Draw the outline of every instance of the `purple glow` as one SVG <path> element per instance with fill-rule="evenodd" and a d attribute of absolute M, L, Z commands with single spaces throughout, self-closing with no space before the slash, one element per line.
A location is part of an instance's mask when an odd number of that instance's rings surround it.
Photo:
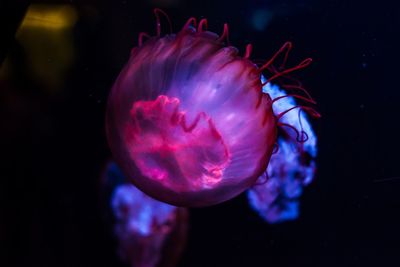
<path fill-rule="evenodd" d="M 309 153 L 312 157 L 316 157 L 317 153 L 317 138 L 313 130 L 309 120 L 304 112 L 300 112 L 301 124 L 300 126 L 299 113 L 297 109 L 291 111 L 286 114 L 281 118 L 281 122 L 289 124 L 293 126 L 297 129 L 303 129 L 308 135 L 308 140 L 303 143 L 303 150 Z M 292 97 L 287 97 L 273 103 L 273 110 L 274 114 L 278 114 L 291 108 L 296 106 L 296 100 Z M 263 93 L 268 93 L 272 99 L 282 96 L 287 95 L 287 94 L 284 90 L 279 88 L 279 86 L 274 84 L 268 83 L 263 88 Z M 286 128 L 294 139 L 297 137 L 294 132 Z M 262 82 L 266 81 L 264 77 L 261 78 Z"/>
<path fill-rule="evenodd" d="M 121 237 L 133 234 L 137 234 L 141 236 L 149 236 L 157 229 L 163 227 L 163 225 L 169 225 L 174 218 L 175 214 L 177 208 L 168 204 L 160 202 L 149 197 L 132 185 L 130 184 L 124 184 L 117 187 L 112 197 L 112 208 L 117 221 L 120 222 L 116 228 L 116 232 L 119 237 Z"/>
<path fill-rule="evenodd" d="M 300 123 L 298 110 L 291 110 L 280 120 L 306 132 L 308 136 L 308 140 L 303 143 L 299 143 L 296 139 L 296 133 L 291 129 L 287 129 L 287 136 L 279 136 L 277 142 L 279 146 L 278 152 L 272 155 L 267 170 L 258 180 L 258 185 L 253 186 L 248 192 L 248 198 L 251 207 L 258 212 L 263 219 L 270 223 L 274 223 L 296 219 L 299 214 L 299 198 L 302 193 L 303 187 L 307 185 L 313 180 L 316 168 L 315 159 L 317 152 L 316 144 L 317 140 L 316 136 L 307 118 L 303 112 L 300 113 L 301 123 Z M 295 99 L 289 97 L 285 97 L 275 102 L 273 106 L 274 113 L 277 114 L 290 108 L 296 105 Z M 262 90 L 269 94 L 272 99 L 286 94 L 285 91 L 274 85 L 267 84 Z"/>
<path fill-rule="evenodd" d="M 146 195 L 131 184 L 127 184 L 124 176 L 115 163 L 109 163 L 104 174 L 107 184 L 116 184 L 112 194 L 110 204 L 115 219 L 114 232 L 118 240 L 118 252 L 121 260 L 128 263 L 133 267 L 147 267 L 174 266 L 182 252 L 186 240 L 187 222 L 188 211 L 184 208 L 179 208 L 156 200 Z"/>

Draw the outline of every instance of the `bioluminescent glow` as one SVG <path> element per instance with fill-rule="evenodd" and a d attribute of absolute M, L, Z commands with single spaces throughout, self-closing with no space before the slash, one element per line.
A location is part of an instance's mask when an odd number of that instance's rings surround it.
<path fill-rule="evenodd" d="M 315 159 L 317 152 L 317 139 L 315 134 L 307 117 L 303 112 L 293 109 L 287 113 L 282 118 L 282 122 L 292 125 L 297 129 L 302 129 L 307 135 L 308 139 L 303 142 L 298 142 L 297 138 L 297 134 L 292 128 L 286 129 L 286 136 L 279 136 L 277 141 L 279 149 L 271 158 L 266 172 L 259 178 L 258 185 L 253 186 L 248 192 L 248 197 L 251 207 L 259 213 L 261 217 L 270 223 L 274 223 L 296 219 L 299 214 L 299 198 L 302 193 L 303 187 L 307 185 L 313 180 L 316 168 Z M 276 115 L 297 105 L 295 99 L 291 97 L 285 97 L 274 103 L 273 108 Z M 263 91 L 271 95 L 272 99 L 288 94 L 276 85 L 268 85 L 264 86 Z"/>
<path fill-rule="evenodd" d="M 116 185 L 112 193 L 110 204 L 114 217 L 115 222 L 114 227 L 114 232 L 118 242 L 118 249 L 119 255 L 124 262 L 128 263 L 133 267 L 142 267 L 173 266 L 179 257 L 185 244 L 187 227 L 187 210 L 184 208 L 179 208 L 156 200 L 146 195 L 131 184 L 127 182 L 123 174 L 115 163 L 109 163 L 105 171 L 105 175 L 108 183 Z"/>
<path fill-rule="evenodd" d="M 307 139 L 305 142 L 301 142 L 303 150 L 310 154 L 311 157 L 316 157 L 317 153 L 317 138 L 313 130 L 309 119 L 304 112 L 300 112 L 296 109 L 293 109 L 282 117 L 280 121 L 284 123 L 288 124 L 298 129 L 302 129 L 307 135 Z M 273 110 L 274 114 L 278 114 L 285 111 L 297 106 L 296 101 L 294 97 L 287 97 L 273 103 Z M 263 88 L 263 92 L 268 93 L 271 97 L 273 99 L 280 97 L 286 96 L 288 93 L 277 85 L 268 83 Z M 292 138 L 297 139 L 294 132 L 287 129 Z M 262 83 L 266 80 L 263 76 L 262 78 Z"/>
<path fill-rule="evenodd" d="M 247 45 L 245 55 L 240 56 L 236 48 L 229 45 L 228 28 L 226 23 L 221 36 L 207 30 L 208 20 L 202 19 L 197 25 L 197 20 L 191 17 L 177 34 L 172 33 L 162 36 L 160 18 L 161 14 L 169 21 L 168 17 L 162 10 L 154 9 L 157 20 L 157 35 L 153 37 L 145 33 L 139 35 L 138 46 L 133 48 L 128 62 L 120 74 L 111 91 L 108 102 L 106 121 L 107 136 L 114 158 L 127 176 L 139 189 L 158 200 L 180 206 L 205 206 L 215 204 L 232 198 L 252 186 L 265 170 L 272 154 L 279 122 L 272 110 L 273 101 L 268 94 L 262 92 L 262 87 L 278 77 L 284 76 L 293 71 L 308 66 L 311 62 L 310 57 L 294 67 L 286 69 L 282 68 L 277 72 L 273 65 L 274 60 L 281 54 L 285 54 L 285 62 L 292 45 L 288 42 L 267 62 L 258 67 L 250 59 L 252 45 Z M 264 71 L 269 71 L 273 74 L 270 80 L 261 83 L 260 77 Z"/>
<path fill-rule="evenodd" d="M 73 34 L 75 25 L 78 20 L 78 13 L 74 5 L 47 4 L 31 4 L 28 8 L 15 36 L 15 40 L 21 50 L 22 54 L 26 60 L 22 66 L 23 70 L 29 73 L 29 77 L 37 83 L 39 88 L 47 93 L 55 93 L 64 88 L 64 84 L 70 69 L 73 65 L 75 58 L 75 52 Z M 13 67 L 16 63 L 12 57 L 8 56 L 4 63 L 0 67 L 0 76 L 9 74 L 13 71 Z"/>
<path fill-rule="evenodd" d="M 158 228 L 170 224 L 170 220 L 174 220 L 176 207 L 170 205 L 150 198 L 131 184 L 124 184 L 117 187 L 112 198 L 112 207 L 117 221 L 124 222 L 117 227 L 116 232 L 120 237 L 128 235 L 130 233 L 145 236 L 151 235 Z"/>

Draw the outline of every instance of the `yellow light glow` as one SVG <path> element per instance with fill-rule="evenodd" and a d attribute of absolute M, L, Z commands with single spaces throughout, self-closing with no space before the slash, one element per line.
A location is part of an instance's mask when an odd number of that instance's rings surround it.
<path fill-rule="evenodd" d="M 68 5 L 46 5 L 34 4 L 29 7 L 21 25 L 19 29 L 30 28 L 40 28 L 55 29 L 57 30 L 65 28 L 69 28 L 73 26 L 76 22 L 77 18 L 77 14 L 75 9 Z"/>
<path fill-rule="evenodd" d="M 54 5 L 34 4 L 30 5 L 18 30 L 16 35 L 16 39 L 20 45 L 24 52 L 23 57 L 26 63 L 25 67 L 27 75 L 44 89 L 50 91 L 55 92 L 62 88 L 68 70 L 74 61 L 75 50 L 73 40 L 73 30 L 79 15 L 72 5 Z"/>

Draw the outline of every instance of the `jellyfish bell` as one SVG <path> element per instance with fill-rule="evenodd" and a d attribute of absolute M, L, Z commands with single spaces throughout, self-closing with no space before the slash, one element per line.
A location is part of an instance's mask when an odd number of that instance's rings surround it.
<path fill-rule="evenodd" d="M 138 188 L 154 198 L 178 206 L 204 206 L 216 204 L 232 198 L 245 190 L 253 184 L 266 168 L 276 140 L 277 124 L 272 108 L 272 100 L 268 94 L 262 92 L 261 72 L 269 67 L 274 58 L 259 68 L 250 59 L 251 45 L 247 46 L 245 56 L 240 56 L 237 49 L 228 45 L 228 26 L 224 24 L 224 33 L 220 36 L 207 30 L 207 20 L 201 20 L 197 27 L 196 18 L 190 18 L 179 33 L 161 36 L 160 15 L 166 14 L 156 8 L 157 28 L 157 35 L 153 37 L 143 33 L 139 35 L 139 45 L 133 49 L 129 60 L 118 77 L 109 95 L 106 119 L 107 138 L 114 157 L 125 173 Z M 310 62 L 304 62 L 294 68 L 304 68 Z"/>

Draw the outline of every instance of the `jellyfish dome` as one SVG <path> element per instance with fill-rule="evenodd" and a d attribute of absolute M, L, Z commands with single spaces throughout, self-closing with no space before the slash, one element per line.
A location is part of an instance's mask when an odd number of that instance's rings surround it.
<path fill-rule="evenodd" d="M 139 189 L 158 200 L 179 206 L 205 206 L 219 203 L 232 198 L 250 187 L 265 170 L 274 147 L 277 129 L 270 96 L 262 91 L 261 72 L 269 66 L 269 61 L 260 68 L 250 60 L 251 45 L 248 45 L 244 56 L 240 56 L 236 48 L 228 45 L 228 25 L 224 24 L 224 30 L 221 36 L 207 30 L 207 19 L 202 19 L 197 26 L 196 18 L 190 18 L 181 30 L 176 34 L 161 35 L 160 15 L 166 14 L 156 8 L 157 28 L 157 35 L 152 37 L 141 32 L 138 46 L 133 48 L 129 60 L 118 77 L 109 95 L 106 119 L 107 138 L 114 157 L 123 171 Z M 296 68 L 306 67 L 308 61 Z"/>

